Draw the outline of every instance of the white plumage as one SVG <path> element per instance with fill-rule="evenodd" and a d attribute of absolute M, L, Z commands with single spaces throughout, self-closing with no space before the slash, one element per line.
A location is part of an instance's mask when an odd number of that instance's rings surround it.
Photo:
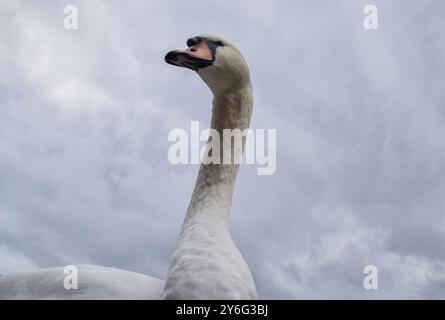
<path fill-rule="evenodd" d="M 64 280 L 67 275 L 64 271 L 64 267 L 57 267 L 22 273 L 6 275 L 0 277 L 0 299 L 113 299 L 145 299 L 150 300 L 161 299 L 164 286 L 164 281 L 145 275 L 128 271 L 92 265 L 76 265 L 78 272 L 78 289 L 66 289 L 64 285 Z"/>

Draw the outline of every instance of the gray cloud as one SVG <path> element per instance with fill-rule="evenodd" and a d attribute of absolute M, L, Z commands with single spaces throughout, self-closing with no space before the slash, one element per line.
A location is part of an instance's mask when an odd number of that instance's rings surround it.
<path fill-rule="evenodd" d="M 240 47 L 250 64 L 255 92 L 254 128 L 277 128 L 277 173 L 272 176 L 257 176 L 255 167 L 243 166 L 238 177 L 232 215 L 233 237 L 252 268 L 261 298 L 444 298 L 445 260 L 445 205 L 444 90 L 445 55 L 443 17 L 445 5 L 436 1 L 373 1 L 379 8 L 379 31 L 362 29 L 362 11 L 367 1 L 319 1 L 219 1 L 214 3 L 170 1 L 155 4 L 137 0 L 127 4 L 116 1 L 73 1 L 80 9 L 79 31 L 72 32 L 63 29 L 63 2 L 13 2 L 0 4 L 0 273 L 77 263 L 90 263 L 128 269 L 163 278 L 194 183 L 197 166 L 171 166 L 167 158 L 169 129 L 189 127 L 190 120 L 209 121 L 211 95 L 195 74 L 170 67 L 163 62 L 165 51 L 183 46 L 188 36 L 206 32 L 222 34 Z M 363 290 L 363 268 L 368 263 L 379 267 L 379 291 Z"/>

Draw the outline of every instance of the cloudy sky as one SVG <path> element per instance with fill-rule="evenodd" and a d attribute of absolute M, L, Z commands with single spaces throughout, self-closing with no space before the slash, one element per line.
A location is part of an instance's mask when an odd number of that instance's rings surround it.
<path fill-rule="evenodd" d="M 257 176 L 255 166 L 243 165 L 238 176 L 232 212 L 232 236 L 252 269 L 260 298 L 445 298 L 445 67 L 445 2 L 437 0 L 373 1 L 379 11 L 379 30 L 370 31 L 363 28 L 363 9 L 370 1 L 233 1 L 37 1 L 0 1 L 0 274 L 70 264 L 88 263 L 121 268 L 164 278 L 193 187 L 198 165 L 173 166 L 168 162 L 168 132 L 175 128 L 189 128 L 191 120 L 209 123 L 211 94 L 195 73 L 163 63 L 165 52 L 185 45 L 186 38 L 203 32 L 223 35 L 242 50 L 250 66 L 256 95 L 252 127 L 277 129 L 277 170 L 273 176 Z M 63 9 L 66 4 L 75 4 L 79 11 L 79 30 L 63 29 Z M 363 267 L 369 263 L 378 267 L 379 290 L 363 289 Z"/>

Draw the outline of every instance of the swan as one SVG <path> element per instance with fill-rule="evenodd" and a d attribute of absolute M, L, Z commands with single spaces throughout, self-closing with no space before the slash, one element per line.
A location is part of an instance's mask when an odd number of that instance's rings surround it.
<path fill-rule="evenodd" d="M 64 286 L 65 273 L 64 267 L 59 267 L 0 276 L 0 299 L 256 299 L 257 295 L 254 281 L 249 267 L 231 239 L 230 232 L 230 211 L 237 172 L 240 164 L 232 163 L 201 163 L 191 200 L 174 250 L 169 265 L 166 281 L 138 273 L 92 265 L 76 265 L 78 276 L 78 288 L 67 290 Z M 165 57 L 165 63 L 194 70 L 210 89 L 213 95 L 211 127 L 223 136 L 223 129 L 238 129 L 243 130 L 249 127 L 253 104 L 252 89 L 247 63 L 238 49 L 222 37 L 211 35 L 198 35 L 187 40 L 187 49 L 169 51 Z M 225 151 L 234 154 L 234 148 L 220 143 L 221 160 Z"/>

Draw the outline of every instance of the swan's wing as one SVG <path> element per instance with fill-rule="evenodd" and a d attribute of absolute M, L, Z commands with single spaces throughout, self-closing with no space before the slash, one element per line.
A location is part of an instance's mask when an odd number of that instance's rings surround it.
<path fill-rule="evenodd" d="M 64 285 L 64 281 L 71 273 L 64 273 L 64 267 L 59 267 L 39 270 L 37 271 L 0 276 L 0 299 L 148 299 L 161 299 L 164 286 L 164 281 L 145 275 L 133 272 L 111 268 L 89 265 L 77 265 L 76 268 L 78 272 L 78 289 L 66 289 Z"/>

